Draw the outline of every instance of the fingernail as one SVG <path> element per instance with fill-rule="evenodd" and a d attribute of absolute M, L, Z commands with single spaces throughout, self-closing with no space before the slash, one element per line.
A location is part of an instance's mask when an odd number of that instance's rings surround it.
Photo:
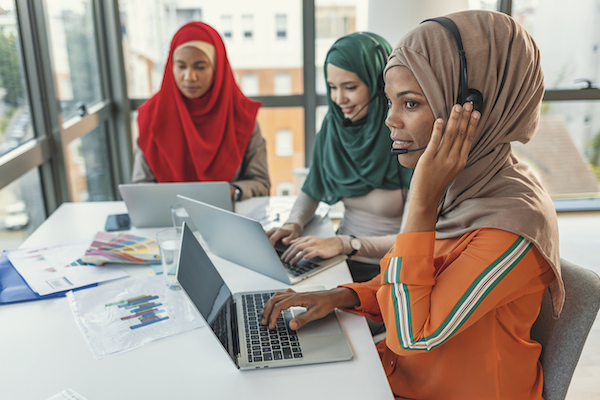
<path fill-rule="evenodd" d="M 464 107 L 465 110 L 467 111 L 471 111 L 473 106 L 472 105 L 470 102 L 467 102 Z"/>
<path fill-rule="evenodd" d="M 443 124 L 443 120 L 442 118 L 438 118 L 436 121 L 437 124 Z"/>
<path fill-rule="evenodd" d="M 460 112 L 461 110 L 461 106 L 457 104 L 454 107 L 454 111 L 456 112 Z"/>
<path fill-rule="evenodd" d="M 476 111 L 472 114 L 472 118 L 477 119 L 481 118 L 480 117 L 480 113 Z"/>

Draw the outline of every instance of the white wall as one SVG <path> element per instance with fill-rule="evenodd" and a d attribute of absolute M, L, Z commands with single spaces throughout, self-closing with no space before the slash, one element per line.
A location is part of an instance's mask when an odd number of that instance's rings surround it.
<path fill-rule="evenodd" d="M 427 18 L 438 17 L 450 13 L 468 9 L 468 0 L 369 0 L 369 13 L 368 30 L 383 36 L 394 47 L 401 37 L 406 33 L 418 25 L 422 21 Z"/>

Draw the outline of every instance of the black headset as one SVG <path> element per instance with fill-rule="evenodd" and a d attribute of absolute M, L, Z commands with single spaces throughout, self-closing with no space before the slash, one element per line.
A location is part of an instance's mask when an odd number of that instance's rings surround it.
<path fill-rule="evenodd" d="M 465 52 L 463 48 L 462 41 L 459 31 L 455 23 L 450 19 L 446 17 L 438 17 L 440 18 L 427 19 L 422 22 L 432 21 L 440 24 L 446 28 L 450 32 L 453 37 L 457 47 L 460 62 L 459 93 L 457 99 L 457 103 L 461 105 L 467 102 L 471 102 L 473 105 L 473 109 L 481 112 L 483 105 L 483 97 L 480 91 L 468 87 L 467 76 L 467 64 Z"/>
<path fill-rule="evenodd" d="M 379 96 L 384 96 L 384 91 L 385 83 L 383 77 L 383 72 L 382 70 L 377 81 L 377 87 L 375 93 L 371 96 L 369 101 L 358 110 L 352 117 L 343 119 L 342 124 L 345 128 L 353 125 L 353 119 L 366 107 Z M 369 38 L 375 43 L 379 53 L 382 58 L 382 65 L 385 66 L 387 62 L 388 55 L 385 49 L 380 42 L 376 40 L 373 36 L 365 32 L 356 32 L 359 34 L 364 35 Z"/>
<path fill-rule="evenodd" d="M 364 35 L 369 38 L 375 43 L 379 53 L 382 58 L 382 65 L 384 68 L 387 63 L 388 58 L 388 54 L 383 45 L 372 36 L 368 33 L 364 32 L 358 32 L 356 33 Z M 383 70 L 379 77 L 377 85 L 377 92 L 383 94 L 385 84 L 383 76 Z"/>

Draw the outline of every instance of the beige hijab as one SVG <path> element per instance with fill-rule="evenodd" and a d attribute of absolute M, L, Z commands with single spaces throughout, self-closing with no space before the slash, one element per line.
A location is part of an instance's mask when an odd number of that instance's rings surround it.
<path fill-rule="evenodd" d="M 557 277 L 556 281 L 550 286 L 555 316 L 560 314 L 564 301 L 564 286 L 561 276 L 556 213 L 551 199 L 527 165 L 516 158 L 511 151 L 511 141 L 528 142 L 537 130 L 544 87 L 544 80 L 538 47 L 525 29 L 510 17 L 501 13 L 476 10 L 447 15 L 459 28 L 467 60 L 469 87 L 480 90 L 484 100 L 481 119 L 476 132 L 466 167 L 449 187 L 441 203 L 435 236 L 440 239 L 456 237 L 475 229 L 486 227 L 500 229 L 520 235 L 533 242 L 552 267 Z M 451 109 L 457 99 L 459 86 L 459 60 L 456 45 L 448 30 L 438 22 L 425 22 L 404 36 L 391 54 L 385 71 L 394 66 L 406 66 L 412 71 L 423 91 L 435 117 L 447 120 Z"/>

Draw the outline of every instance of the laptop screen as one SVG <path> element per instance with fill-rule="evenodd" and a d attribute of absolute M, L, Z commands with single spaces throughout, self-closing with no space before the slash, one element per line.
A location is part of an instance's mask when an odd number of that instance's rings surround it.
<path fill-rule="evenodd" d="M 237 329 L 235 325 L 235 315 L 233 304 L 232 294 L 202 247 L 187 225 L 184 225 L 182 236 L 177 279 L 191 300 L 207 322 L 210 327 L 234 362 L 237 363 Z"/>

